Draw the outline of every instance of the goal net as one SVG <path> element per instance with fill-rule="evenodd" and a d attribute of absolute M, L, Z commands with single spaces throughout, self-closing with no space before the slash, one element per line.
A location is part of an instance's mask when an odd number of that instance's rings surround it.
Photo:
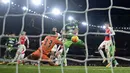
<path fill-rule="evenodd" d="M 29 47 L 25 53 L 25 57 L 26 57 L 35 51 L 36 51 L 39 46 L 41 46 L 42 41 L 45 37 L 46 36 L 51 34 L 53 26 L 54 27 L 56 27 L 58 31 L 57 32 L 59 33 L 64 30 L 66 31 L 66 27 L 68 25 L 74 24 L 78 24 L 78 36 L 82 41 L 83 45 L 78 46 L 78 45 L 74 43 L 69 46 L 69 50 L 67 50 L 64 44 L 64 51 L 62 56 L 64 56 L 59 60 L 60 62 L 60 66 L 58 67 L 46 67 L 46 60 L 39 60 L 23 59 L 24 61 L 28 61 L 31 66 L 29 65 L 30 68 L 33 69 L 32 65 L 36 65 L 38 73 L 46 72 L 50 73 L 56 71 L 53 69 L 55 69 L 59 70 L 55 72 L 59 73 L 69 73 L 73 72 L 82 73 L 87 73 L 96 72 L 96 69 L 100 69 L 97 71 L 102 72 L 107 72 L 104 70 L 107 70 L 112 73 L 115 71 L 113 67 L 113 63 L 108 69 L 104 69 L 107 64 L 108 63 L 102 64 L 102 59 L 98 51 L 98 47 L 103 40 L 106 35 L 104 27 L 104 22 L 109 22 L 111 27 L 113 28 L 116 33 L 127 34 L 129 34 L 130 32 L 122 30 L 125 29 L 129 29 L 129 27 L 124 27 L 126 28 L 120 27 L 120 28 L 113 25 L 114 18 L 112 10 L 115 9 L 120 9 L 125 10 L 124 12 L 128 10 L 130 10 L 130 8 L 123 7 L 119 6 L 115 6 L 113 0 L 107 0 L 103 7 L 94 7 L 91 5 L 92 1 L 88 0 L 79 1 L 77 0 L 25 0 L 21 0 L 23 1 L 17 0 L 1 0 L 0 3 L 1 3 L 0 16 L 0 34 L 1 32 L 0 39 L 0 61 L 3 62 L 11 62 L 14 57 L 16 52 L 18 48 L 17 45 L 13 47 L 14 50 L 10 53 L 12 57 L 11 59 L 9 58 L 5 58 L 5 51 L 7 50 L 8 46 L 6 45 L 8 37 L 9 39 L 14 33 L 15 35 L 14 37 L 18 40 L 19 37 L 22 32 L 25 31 L 27 32 L 27 36 L 29 39 L 30 43 Z M 20 65 L 17 62 L 14 68 L 14 69 L 16 73 L 20 73 L 24 68 Z M 114 56 L 116 57 L 114 58 L 119 60 L 119 62 L 123 61 L 127 64 L 130 60 L 129 58 L 120 57 L 118 56 Z M 61 34 L 61 37 L 65 38 L 64 35 L 68 36 L 71 34 Z M 113 43 L 116 44 L 116 42 L 114 36 L 112 36 Z M 67 28 L 67 29 L 71 29 L 69 30 L 76 28 L 71 26 Z M 67 65 L 65 65 L 65 59 L 67 59 Z M 100 67 L 101 65 L 101 68 L 97 68 L 95 67 Z M 69 67 L 65 67 L 63 66 L 68 66 Z M 48 70 L 49 71 L 44 71 L 44 70 Z M 57 61 L 56 59 L 53 61 Z M 24 72 L 26 73 L 26 71 L 22 71 Z M 126 64 L 121 64 L 124 65 Z"/>

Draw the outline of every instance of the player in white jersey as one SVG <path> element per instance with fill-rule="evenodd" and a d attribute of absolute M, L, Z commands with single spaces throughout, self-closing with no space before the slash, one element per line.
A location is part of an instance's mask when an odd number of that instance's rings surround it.
<path fill-rule="evenodd" d="M 105 33 L 106 33 L 104 41 L 102 42 L 98 48 L 99 52 L 101 55 L 103 59 L 103 63 L 108 59 L 108 63 L 110 63 L 110 55 L 109 48 L 112 43 L 112 39 L 111 36 L 115 35 L 115 33 L 108 23 L 106 23 L 105 26 Z M 102 50 L 104 47 L 105 49 L 105 51 L 107 55 L 107 59 L 106 58 L 104 55 L 103 51 Z"/>
<path fill-rule="evenodd" d="M 18 43 L 19 45 L 15 56 L 13 60 L 12 61 L 12 62 L 17 61 L 19 64 L 20 62 L 20 60 L 21 62 L 24 57 L 26 49 L 25 43 L 27 40 L 27 48 L 29 48 L 29 40 L 27 36 L 26 37 L 26 32 L 23 31 L 19 37 L 19 42 Z"/>
<path fill-rule="evenodd" d="M 58 66 L 59 65 L 61 64 L 60 60 L 61 62 L 60 58 L 61 60 L 61 53 L 63 52 L 63 48 L 61 48 L 61 45 L 56 45 L 52 48 L 51 53 L 51 54 L 50 58 L 55 60 L 55 62 Z M 52 30 L 52 32 L 54 32 L 57 36 L 58 34 L 58 38 L 56 39 L 59 39 L 61 41 L 63 39 L 59 38 L 61 36 L 60 33 L 57 32 L 57 28 L 54 27 Z"/>
<path fill-rule="evenodd" d="M 56 61 L 53 61 L 58 65 L 62 64 L 61 63 L 61 55 L 63 52 L 63 47 L 60 45 L 55 45 L 51 51 L 51 55 L 52 53 L 51 58 L 52 58 Z M 61 37 L 59 40 L 61 41 Z"/>

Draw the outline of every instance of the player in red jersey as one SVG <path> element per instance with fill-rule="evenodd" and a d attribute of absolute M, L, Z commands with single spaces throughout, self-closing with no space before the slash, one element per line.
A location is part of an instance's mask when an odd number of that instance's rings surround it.
<path fill-rule="evenodd" d="M 49 62 L 49 64 L 53 66 L 56 65 L 56 63 L 55 65 L 51 59 L 50 59 L 48 55 L 49 55 L 51 51 L 54 46 L 54 45 L 58 44 L 56 45 L 62 45 L 63 43 L 56 38 L 59 36 L 55 35 L 51 35 L 53 36 L 46 36 L 44 40 L 42 41 L 42 45 L 34 52 L 25 59 L 27 59 L 40 60 L 38 59 Z"/>
<path fill-rule="evenodd" d="M 29 40 L 27 36 L 26 37 L 26 32 L 24 30 L 19 37 L 18 45 L 19 43 L 19 45 L 15 56 L 13 60 L 11 61 L 13 62 L 17 60 L 19 63 L 24 57 L 26 49 L 25 44 L 26 40 L 27 42 L 27 48 L 29 48 Z"/>
<path fill-rule="evenodd" d="M 105 48 L 105 51 L 107 55 L 108 60 L 108 64 L 110 61 L 110 57 L 109 48 L 112 43 L 112 41 L 111 36 L 115 35 L 115 33 L 108 23 L 106 23 L 105 26 L 105 33 L 106 33 L 104 41 L 102 42 L 98 48 L 99 52 L 101 55 L 103 59 L 103 63 L 107 60 L 106 57 L 105 57 L 103 52 L 102 49 Z"/>

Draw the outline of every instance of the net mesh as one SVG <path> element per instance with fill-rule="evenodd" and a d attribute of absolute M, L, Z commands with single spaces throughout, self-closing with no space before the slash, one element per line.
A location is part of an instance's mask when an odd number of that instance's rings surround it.
<path fill-rule="evenodd" d="M 15 17 L 22 16 L 22 27 L 19 33 L 19 34 L 24 30 L 25 24 L 25 17 L 26 15 L 30 15 L 41 16 L 41 19 L 42 17 L 41 28 L 42 33 L 41 31 L 40 35 L 28 35 L 29 39 L 31 37 L 39 37 L 39 43 L 41 43 L 42 37 L 43 36 L 49 35 L 44 33 L 45 28 L 44 30 L 45 26 L 44 28 L 45 18 L 42 16 L 43 15 L 50 14 L 52 13 L 50 12 L 51 13 L 47 12 L 49 13 L 46 12 L 47 4 L 47 0 L 43 0 L 44 2 L 43 1 L 44 5 L 44 12 L 40 15 L 41 14 L 36 14 L 28 13 L 28 10 L 27 10 L 22 14 L 9 14 L 10 8 L 11 8 L 10 5 L 11 3 L 8 4 L 8 8 L 4 16 L 0 16 L 0 18 L 3 18 L 3 22 L 2 33 L 0 36 L 0 44 L 1 42 L 2 37 L 6 37 L 5 33 L 5 29 L 7 17 L 12 16 L 10 17 Z M 85 11 L 76 11 L 68 10 L 68 0 L 65 0 L 65 10 L 61 13 L 63 13 L 63 28 L 65 27 L 66 21 L 66 14 L 69 13 L 79 13 L 77 14 L 84 13 L 85 15 L 85 19 L 87 23 L 89 23 L 88 18 L 88 12 L 98 10 L 108 10 L 108 14 L 109 20 L 111 27 L 113 27 L 112 23 L 111 14 L 111 10 L 114 8 L 119 9 L 130 10 L 130 8 L 122 7 L 118 6 L 114 6 L 113 4 L 113 0 L 110 0 L 110 6 L 106 8 L 89 8 L 90 4 L 89 6 L 89 0 L 86 0 L 86 7 Z M 86 32 L 84 34 L 80 34 L 77 36 L 85 36 L 85 40 L 84 38 L 85 44 L 85 49 L 86 55 L 85 53 L 85 58 L 84 60 L 80 60 L 71 58 L 66 58 L 69 60 L 78 62 L 83 63 L 84 63 L 84 65 L 85 73 L 88 73 L 88 70 L 87 65 L 88 61 L 96 60 L 100 61 L 98 60 L 103 60 L 100 58 L 90 58 L 89 60 L 88 55 L 88 49 L 87 36 L 90 35 L 105 35 L 105 33 L 89 32 L 89 27 L 87 24 L 86 28 Z M 41 73 L 40 66 L 40 61 L 37 60 L 36 62 L 38 62 L 38 73 Z M 125 34 L 130 34 L 130 32 L 126 31 L 123 31 L 117 30 L 114 32 L 127 33 Z M 130 61 L 130 59 L 120 57 L 116 57 L 116 58 L 128 61 Z M 61 73 L 64 73 L 64 70 L 63 63 L 62 61 L 61 68 Z M 29 0 L 26 0 L 26 7 L 29 8 Z M 18 73 L 18 67 L 19 67 L 17 63 L 16 68 L 16 73 Z M 111 65 L 111 73 L 114 73 L 113 68 Z M 31 60 L 29 61 L 33 61 L 35 60 Z M 18 37 L 17 35 L 16 37 Z M 1 46 L 2 48 L 2 45 Z"/>

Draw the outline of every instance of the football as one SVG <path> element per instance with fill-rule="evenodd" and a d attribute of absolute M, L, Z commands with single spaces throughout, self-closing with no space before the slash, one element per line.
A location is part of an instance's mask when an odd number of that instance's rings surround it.
<path fill-rule="evenodd" d="M 72 42 L 76 42 L 74 43 L 78 42 L 79 39 L 78 36 L 74 36 L 71 38 Z"/>

